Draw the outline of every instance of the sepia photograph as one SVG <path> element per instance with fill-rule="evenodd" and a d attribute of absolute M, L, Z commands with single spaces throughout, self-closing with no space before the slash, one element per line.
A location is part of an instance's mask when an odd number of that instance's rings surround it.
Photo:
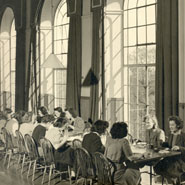
<path fill-rule="evenodd" d="M 184 126 L 185 114 L 185 0 L 0 0 L 0 185 L 181 185 L 185 184 L 185 130 Z"/>

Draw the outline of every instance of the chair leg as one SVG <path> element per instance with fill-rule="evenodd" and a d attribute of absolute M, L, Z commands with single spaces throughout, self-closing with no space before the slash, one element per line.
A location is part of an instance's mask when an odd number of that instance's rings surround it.
<path fill-rule="evenodd" d="M 49 178 L 48 185 L 50 185 L 51 178 L 53 167 L 53 165 L 50 165 Z"/>
<path fill-rule="evenodd" d="M 75 184 L 77 184 L 79 172 L 80 172 L 80 168 L 77 169 L 76 177 Z"/>
<path fill-rule="evenodd" d="M 7 168 L 8 170 L 10 166 L 11 156 L 12 158 L 12 153 L 11 151 L 8 158 L 8 163 Z"/>
<path fill-rule="evenodd" d="M 32 161 L 30 161 L 28 169 L 27 178 L 29 177 L 30 169 L 31 169 Z"/>
<path fill-rule="evenodd" d="M 5 166 L 6 160 L 8 156 L 7 151 L 4 158 L 3 166 L 4 164 Z"/>
<path fill-rule="evenodd" d="M 34 160 L 33 169 L 32 181 L 34 181 L 35 174 L 36 166 L 36 160 Z"/>
<path fill-rule="evenodd" d="M 22 175 L 24 167 L 25 159 L 25 155 L 24 153 L 22 161 L 21 173 Z"/>
<path fill-rule="evenodd" d="M 44 171 L 44 173 L 42 179 L 42 185 L 44 183 L 45 173 L 46 175 L 47 166 L 45 166 Z"/>
<path fill-rule="evenodd" d="M 69 165 L 68 168 L 68 172 L 70 185 L 72 184 L 71 179 L 71 169 Z"/>
<path fill-rule="evenodd" d="M 19 169 L 19 165 L 21 160 L 21 154 L 19 154 L 17 165 L 17 171 Z"/>

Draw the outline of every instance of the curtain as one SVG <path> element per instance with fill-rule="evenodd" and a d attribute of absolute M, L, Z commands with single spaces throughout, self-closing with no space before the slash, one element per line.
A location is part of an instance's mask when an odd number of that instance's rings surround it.
<path fill-rule="evenodd" d="M 100 36 L 101 16 L 102 9 L 96 9 L 94 10 L 93 11 L 93 25 L 92 42 L 92 60 L 91 69 L 93 73 L 99 81 L 100 71 Z M 99 110 L 99 83 L 95 83 L 97 84 L 92 85 L 90 91 L 90 116 L 93 121 L 95 121 L 98 119 L 99 115 L 98 116 Z"/>
<path fill-rule="evenodd" d="M 36 42 L 37 36 L 35 25 L 33 28 L 32 26 L 30 49 L 30 63 L 29 61 L 30 67 L 29 65 L 30 71 L 29 94 L 29 100 L 28 98 L 29 104 L 29 110 L 32 110 L 36 115 L 37 111 L 37 107 L 38 108 L 40 104 L 39 97 L 38 97 L 40 93 L 39 82 L 38 84 L 39 76 L 39 70 L 38 72 L 39 65 L 39 61 L 37 61 L 37 56 L 36 52 L 37 46 Z"/>
<path fill-rule="evenodd" d="M 81 0 L 69 0 L 67 1 L 68 9 L 68 16 L 70 17 L 69 30 L 68 49 L 68 53 L 67 74 L 67 85 L 66 104 L 67 108 L 73 108 L 77 113 L 80 117 L 80 107 L 81 87 L 81 77 L 82 57 L 82 49 L 81 26 Z"/>
<path fill-rule="evenodd" d="M 164 129 L 167 133 L 169 131 L 168 120 L 169 115 L 178 115 L 178 57 L 178 0 L 158 0 L 157 7 L 157 19 L 156 42 L 156 114 L 158 118 L 160 127 Z"/>

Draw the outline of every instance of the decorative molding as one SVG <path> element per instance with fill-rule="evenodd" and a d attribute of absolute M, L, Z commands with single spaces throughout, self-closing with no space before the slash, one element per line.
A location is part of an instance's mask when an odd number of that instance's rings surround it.
<path fill-rule="evenodd" d="M 91 5 L 92 9 L 97 8 L 101 8 L 103 6 L 102 2 L 103 4 L 103 0 L 91 0 Z M 96 4 L 93 2 L 98 1 L 99 1 L 99 4 Z"/>
<path fill-rule="evenodd" d="M 76 14 L 76 12 L 77 0 L 68 0 L 67 7 L 67 11 L 69 16 L 75 14 Z M 69 1 L 74 1 L 74 6 L 73 7 L 75 9 L 72 9 L 72 8 L 70 5 Z"/>

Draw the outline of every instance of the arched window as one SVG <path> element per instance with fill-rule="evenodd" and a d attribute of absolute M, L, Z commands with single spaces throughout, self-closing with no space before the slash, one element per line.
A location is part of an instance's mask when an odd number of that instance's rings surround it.
<path fill-rule="evenodd" d="M 67 62 L 68 39 L 68 35 L 69 19 L 67 16 L 67 5 L 66 0 L 57 1 L 51 0 L 46 0 L 44 4 L 41 17 L 40 32 L 40 57 L 41 79 L 40 83 L 41 91 L 41 105 L 47 106 L 50 111 L 53 111 L 54 107 L 61 106 L 65 109 L 66 101 L 66 92 Z M 46 67 L 46 59 L 50 54 L 54 54 L 61 66 L 59 67 L 52 66 L 54 64 L 51 60 L 52 65 L 49 67 Z"/>
<path fill-rule="evenodd" d="M 55 95 L 54 93 L 55 99 L 55 105 L 56 107 L 59 106 L 65 107 L 66 105 L 66 91 L 67 63 L 68 42 L 69 19 L 67 16 L 67 10 L 66 1 L 62 1 L 58 7 L 55 15 L 54 30 L 54 52 L 58 57 L 60 60 L 62 64 L 62 68 L 58 69 L 55 69 L 54 78 L 54 83 Z"/>
<path fill-rule="evenodd" d="M 15 25 L 15 21 L 12 9 L 11 8 L 7 8 L 4 13 L 1 24 L 0 37 L 0 46 L 1 44 L 0 51 L 0 97 L 1 95 L 0 102 L 0 109 L 3 110 L 6 108 L 11 108 L 13 111 L 15 108 L 15 79 L 16 63 L 15 59 L 16 53 L 16 36 Z"/>
<path fill-rule="evenodd" d="M 108 52 L 110 57 L 109 62 L 105 61 L 106 65 L 106 82 L 107 92 L 106 96 L 107 102 L 107 117 L 109 117 L 112 122 L 125 120 L 129 126 L 129 131 L 134 137 L 139 138 L 140 134 L 144 130 L 143 119 L 144 115 L 148 113 L 155 113 L 155 64 L 156 36 L 156 0 L 125 0 L 123 10 L 108 16 L 108 26 L 106 26 L 106 31 L 112 36 L 112 42 L 107 43 L 105 49 L 109 48 L 111 52 Z M 117 24 L 117 31 L 113 26 L 111 30 L 111 24 Z M 116 45 L 117 38 L 120 38 Z"/>

